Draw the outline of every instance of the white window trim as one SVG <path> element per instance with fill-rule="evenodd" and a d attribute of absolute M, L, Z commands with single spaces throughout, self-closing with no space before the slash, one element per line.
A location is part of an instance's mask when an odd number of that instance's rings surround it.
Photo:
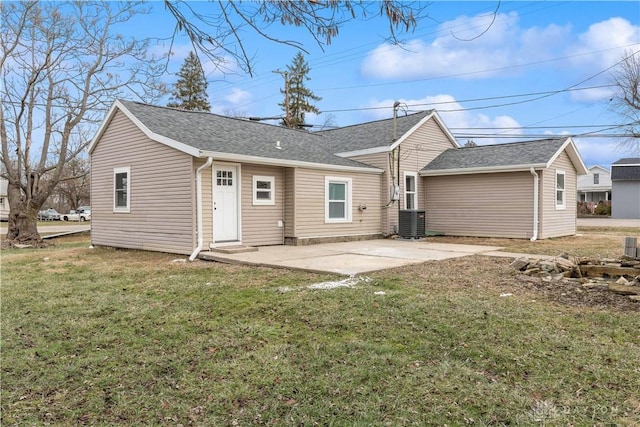
<path fill-rule="evenodd" d="M 275 205 L 275 176 L 265 176 L 253 175 L 253 205 Z M 257 194 L 258 190 L 263 192 L 267 190 L 257 188 L 257 182 L 259 181 L 270 182 L 270 189 L 268 190 L 270 193 L 270 199 L 258 199 Z"/>
<path fill-rule="evenodd" d="M 352 223 L 352 178 L 325 176 L 325 223 Z M 345 210 L 346 218 L 330 218 L 329 215 L 329 183 L 339 183 L 346 184 L 346 205 Z"/>
<path fill-rule="evenodd" d="M 418 181 L 416 172 L 409 172 L 405 171 L 404 174 L 404 182 L 403 180 L 404 186 L 404 208 L 409 209 L 407 206 L 407 196 L 412 194 L 414 201 L 414 205 L 413 209 L 418 209 Z M 408 192 L 406 182 L 408 176 L 412 176 L 414 180 L 415 190 L 414 192 Z"/>
<path fill-rule="evenodd" d="M 555 209 L 560 210 L 566 209 L 566 190 L 567 184 L 565 171 L 561 170 L 556 170 L 555 179 L 555 190 L 554 194 L 555 202 Z M 561 190 L 558 187 L 558 178 L 559 174 L 563 176 L 564 188 L 560 191 L 562 191 L 562 202 L 560 205 L 558 202 L 557 192 Z"/>
<path fill-rule="evenodd" d="M 131 187 L 131 167 L 119 167 L 113 169 L 113 213 L 130 213 L 130 209 Z M 127 195 L 127 207 L 118 207 L 116 203 L 117 202 L 116 187 L 116 174 L 127 173 L 127 179 L 126 181 L 127 185 L 126 189 Z"/>

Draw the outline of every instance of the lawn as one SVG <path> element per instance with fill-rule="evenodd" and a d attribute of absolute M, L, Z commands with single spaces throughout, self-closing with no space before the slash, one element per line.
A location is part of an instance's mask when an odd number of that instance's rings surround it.
<path fill-rule="evenodd" d="M 639 425 L 640 413 L 640 311 L 568 306 L 513 283 L 508 259 L 470 257 L 401 268 L 372 274 L 355 286 L 318 290 L 308 285 L 338 279 L 334 276 L 284 270 L 225 265 L 205 262 L 184 263 L 167 254 L 89 247 L 86 235 L 62 239 L 47 249 L 6 250 L 2 252 L 2 354 L 1 425 L 333 425 L 337 426 L 466 425 Z M 580 240 L 565 240 L 565 251 L 584 250 Z"/>

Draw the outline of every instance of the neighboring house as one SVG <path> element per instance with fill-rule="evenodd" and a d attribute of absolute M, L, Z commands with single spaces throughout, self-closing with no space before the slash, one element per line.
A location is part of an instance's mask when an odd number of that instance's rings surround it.
<path fill-rule="evenodd" d="M 611 217 L 618 219 L 640 219 L 640 158 L 624 158 L 614 162 L 611 166 L 612 196 L 612 212 Z"/>
<path fill-rule="evenodd" d="M 90 146 L 91 164 L 92 244 L 198 255 L 198 251 L 229 245 L 257 246 L 371 238 L 396 234 L 401 209 L 425 210 L 428 229 L 459 235 L 540 238 L 576 234 L 576 177 L 587 172 L 570 138 L 461 149 L 434 110 L 401 117 L 312 133 L 207 113 L 184 111 L 119 100 L 114 103 Z M 481 158 L 478 165 L 454 163 L 477 155 Z"/>
<path fill-rule="evenodd" d="M 605 202 L 611 200 L 611 191 L 612 187 L 611 176 L 608 170 L 600 166 L 596 165 L 589 168 L 587 174 L 578 177 L 577 187 L 578 191 L 578 202 L 584 202 L 596 204 L 600 202 Z"/>
<path fill-rule="evenodd" d="M 8 197 L 8 180 L 4 179 L 5 178 L 0 178 L 0 221 L 8 221 L 9 211 L 10 211 Z"/>

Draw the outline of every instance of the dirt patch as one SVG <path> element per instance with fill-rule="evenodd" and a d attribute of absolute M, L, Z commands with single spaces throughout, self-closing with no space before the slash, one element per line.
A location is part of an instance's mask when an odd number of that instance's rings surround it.
<path fill-rule="evenodd" d="M 504 278 L 500 284 L 510 286 L 519 289 L 525 289 L 535 293 L 546 299 L 565 305 L 569 305 L 579 307 L 590 307 L 598 309 L 611 309 L 621 311 L 636 311 L 640 312 L 640 302 L 632 300 L 627 296 L 614 293 L 606 289 L 606 286 L 596 286 L 588 288 L 583 287 L 581 283 L 569 281 L 545 281 L 540 278 L 527 276 L 528 280 L 524 280 L 521 276 L 514 273 L 512 277 Z"/>

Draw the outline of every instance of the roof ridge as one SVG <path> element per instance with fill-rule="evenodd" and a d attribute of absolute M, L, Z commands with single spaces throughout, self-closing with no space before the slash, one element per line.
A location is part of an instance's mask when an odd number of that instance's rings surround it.
<path fill-rule="evenodd" d="M 493 147 L 499 146 L 518 145 L 522 145 L 531 143 L 535 143 L 555 141 L 566 141 L 567 138 L 571 138 L 568 136 L 566 137 L 557 137 L 542 139 L 523 141 L 515 141 L 511 142 L 499 143 L 480 145 L 469 147 L 462 146 L 461 149 L 473 149 Z"/>
<path fill-rule="evenodd" d="M 365 122 L 352 124 L 344 126 L 337 127 L 332 129 L 321 130 L 314 133 L 323 133 L 335 131 L 339 130 L 343 130 L 355 127 L 361 126 L 393 120 L 393 117 L 388 118 L 373 120 Z M 424 110 L 414 113 L 408 114 L 404 116 L 398 116 L 397 119 L 407 118 L 412 116 L 421 115 L 427 115 L 433 113 L 433 109 L 429 110 Z"/>

